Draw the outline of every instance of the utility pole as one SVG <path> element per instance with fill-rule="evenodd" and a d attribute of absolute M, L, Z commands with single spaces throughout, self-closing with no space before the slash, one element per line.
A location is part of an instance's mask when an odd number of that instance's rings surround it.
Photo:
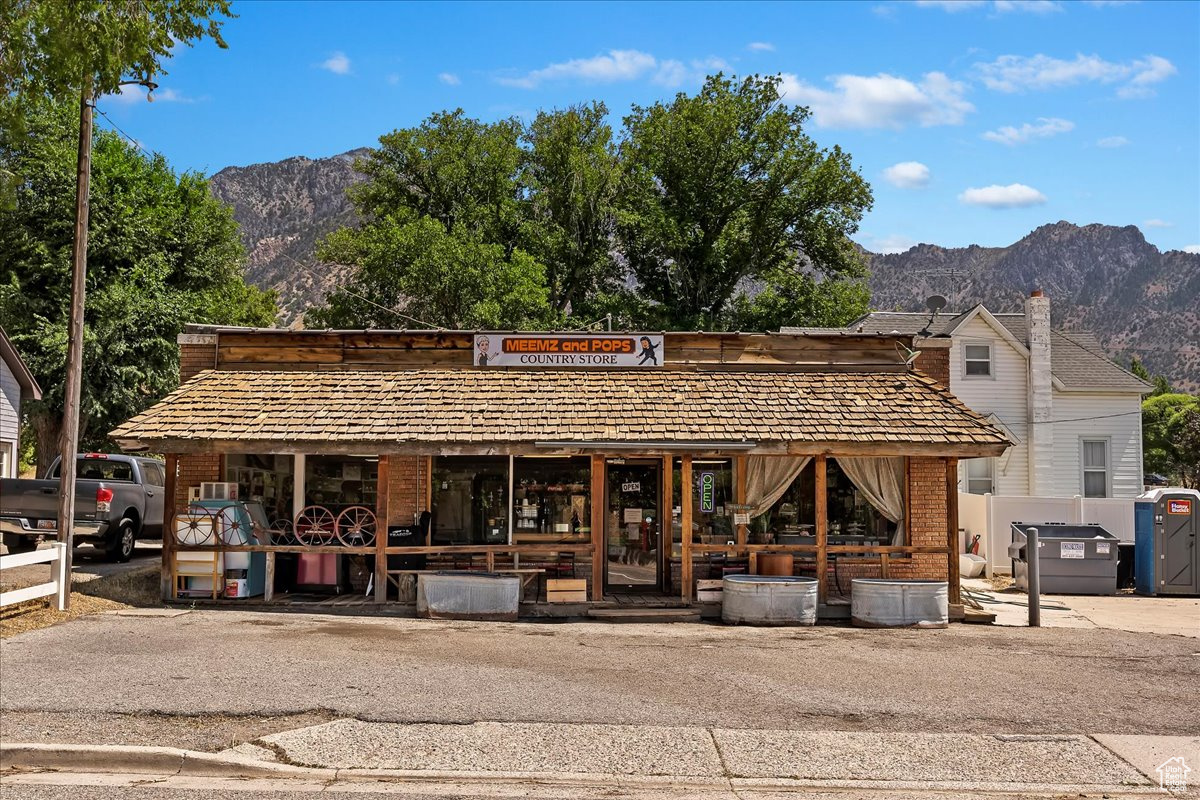
<path fill-rule="evenodd" d="M 64 609 L 69 608 L 72 565 L 76 470 L 76 455 L 78 448 L 84 329 L 84 307 L 86 283 L 88 225 L 89 217 L 91 145 L 93 129 L 93 99 L 89 80 L 84 82 L 80 94 L 80 124 L 77 169 L 77 190 L 72 265 L 72 278 L 64 402 L 64 412 L 60 443 L 60 474 L 57 522 L 58 539 L 66 545 L 64 556 L 67 587 L 61 592 L 65 599 Z"/>

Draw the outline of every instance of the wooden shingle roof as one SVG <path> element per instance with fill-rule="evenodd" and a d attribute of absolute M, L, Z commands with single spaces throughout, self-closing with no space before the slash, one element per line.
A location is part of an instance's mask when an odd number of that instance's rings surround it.
<path fill-rule="evenodd" d="M 691 442 L 719 449 L 722 443 L 753 443 L 756 452 L 874 452 L 996 456 L 1009 444 L 1004 434 L 930 379 L 915 372 L 702 371 L 659 370 L 508 370 L 428 368 L 387 371 L 205 371 L 109 434 L 124 447 L 162 452 L 487 452 L 536 452 L 538 444 L 567 442 L 601 449 L 603 443 L 670 443 Z"/>

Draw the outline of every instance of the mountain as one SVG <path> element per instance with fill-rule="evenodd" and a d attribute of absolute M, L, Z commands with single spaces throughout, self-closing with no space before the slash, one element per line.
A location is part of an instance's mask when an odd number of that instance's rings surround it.
<path fill-rule="evenodd" d="M 1165 374 L 1174 385 L 1192 392 L 1200 390 L 1200 254 L 1157 250 L 1135 226 L 1075 225 L 1064 221 L 1042 226 L 1009 247 L 991 248 L 980 247 L 946 248 L 924 243 L 898 254 L 867 254 L 872 274 L 870 285 L 875 309 L 923 311 L 925 298 L 936 293 L 948 298 L 947 311 L 962 311 L 981 301 L 993 312 L 1020 311 L 1030 289 L 1041 288 L 1051 300 L 1052 323 L 1064 329 L 1087 329 L 1096 334 L 1109 356 L 1126 366 L 1133 355 L 1142 360 L 1152 374 Z"/>
<path fill-rule="evenodd" d="M 924 310 L 926 296 L 938 293 L 949 298 L 948 310 L 964 310 L 981 301 L 992 311 L 1019 311 L 1030 288 L 1041 288 L 1050 298 L 1054 324 L 1064 328 L 1085 328 L 1095 333 L 1110 356 L 1126 366 L 1134 354 L 1153 372 L 1190 391 L 1200 391 L 1200 255 L 1176 251 L 1162 252 L 1147 242 L 1138 228 L 1056 223 L 1042 226 L 1010 246 L 950 248 L 922 244 L 897 254 L 865 254 L 870 264 L 873 307 L 885 310 Z M 222 169 L 211 178 L 212 194 L 232 207 L 248 251 L 247 276 L 254 284 L 279 291 L 283 324 L 295 324 L 306 308 L 319 302 L 348 271 L 343 267 L 314 264 L 316 243 L 335 228 L 356 222 L 345 190 L 364 178 L 352 168 L 354 159 L 368 151 L 362 148 L 326 159 L 292 158 L 280 162 Z"/>
<path fill-rule="evenodd" d="M 316 264 L 314 255 L 318 241 L 336 228 L 355 223 L 355 214 L 345 190 L 365 178 L 353 169 L 354 160 L 368 151 L 364 148 L 327 158 L 315 159 L 296 157 L 277 162 L 225 168 L 210 178 L 211 191 L 215 197 L 230 206 L 239 225 L 247 252 L 246 276 L 253 284 L 278 291 L 284 323 L 294 323 L 308 306 L 321 302 L 326 294 L 346 273 L 346 268 Z"/>

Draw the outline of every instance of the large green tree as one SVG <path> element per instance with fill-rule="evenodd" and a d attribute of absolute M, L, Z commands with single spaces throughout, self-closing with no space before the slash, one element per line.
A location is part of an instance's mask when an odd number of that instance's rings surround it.
<path fill-rule="evenodd" d="M 1200 488 L 1200 397 L 1179 393 L 1156 394 L 1145 400 L 1142 407 L 1144 466 L 1146 472 L 1161 474 L 1185 487 Z"/>
<path fill-rule="evenodd" d="M 805 315 L 778 308 L 788 297 L 812 295 L 808 283 L 861 280 L 865 270 L 850 238 L 872 201 L 870 189 L 841 148 L 822 149 L 803 131 L 810 112 L 783 104 L 777 77 L 750 77 L 736 81 L 719 74 L 708 78 L 698 95 L 679 94 L 672 102 L 634 108 L 625 120 L 626 138 L 621 147 L 625 173 L 620 194 L 619 237 L 623 255 L 654 318 L 641 321 L 655 327 L 719 329 L 732 323 L 731 307 L 739 295 L 749 295 L 741 304 L 743 314 L 801 324 Z M 750 294 L 774 287 L 773 295 L 756 306 Z"/>
<path fill-rule="evenodd" d="M 175 174 L 161 156 L 147 156 L 113 132 L 98 131 L 93 138 L 91 210 L 80 446 L 97 449 L 106 446 L 106 431 L 175 388 L 179 380 L 176 336 L 187 322 L 268 325 L 277 316 L 273 295 L 246 285 L 241 274 L 243 251 L 230 210 L 211 197 L 204 177 L 193 173 Z M 11 205 L 0 210 L 0 320 L 29 363 L 44 391 L 44 400 L 26 406 L 35 435 L 38 466 L 44 471 L 56 450 L 62 415 L 75 191 L 75 166 L 78 126 L 74 107 L 45 103 L 26 107 L 24 131 L 17 133 L 0 126 L 0 160 L 20 179 Z"/>
<path fill-rule="evenodd" d="M 430 325 L 449 328 L 545 326 L 553 314 L 547 301 L 545 269 L 520 247 L 523 190 L 519 178 L 523 156 L 519 143 L 521 127 L 514 119 L 485 124 L 458 111 L 434 114 L 417 127 L 395 131 L 380 138 L 380 147 L 355 164 L 370 179 L 350 192 L 363 223 L 333 233 L 317 251 L 321 261 L 352 266 L 350 279 L 330 295 L 325 305 L 306 314 L 309 325 L 341 327 Z"/>
<path fill-rule="evenodd" d="M 527 147 L 522 183 L 528 188 L 521 236 L 527 250 L 545 266 L 550 305 L 560 314 L 589 315 L 598 312 L 596 304 L 617 289 L 621 271 L 614 254 L 615 204 L 621 173 L 620 162 L 611 127 L 606 120 L 608 110 L 603 103 L 595 102 L 557 111 L 539 112 L 522 136 Z"/>

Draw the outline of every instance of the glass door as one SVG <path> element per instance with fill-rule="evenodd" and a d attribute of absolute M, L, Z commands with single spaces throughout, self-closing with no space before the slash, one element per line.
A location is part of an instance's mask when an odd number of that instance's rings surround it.
<path fill-rule="evenodd" d="M 661 464 L 656 461 L 627 461 L 607 464 L 606 585 L 612 589 L 659 589 L 662 585 L 662 527 L 660 523 Z"/>

